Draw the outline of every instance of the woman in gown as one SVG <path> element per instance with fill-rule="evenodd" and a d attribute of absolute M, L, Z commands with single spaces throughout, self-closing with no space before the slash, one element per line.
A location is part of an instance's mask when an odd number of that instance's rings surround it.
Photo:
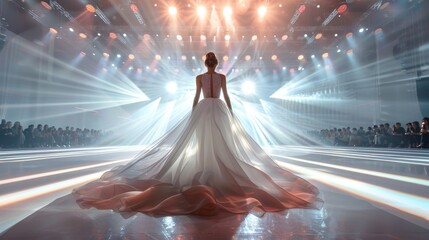
<path fill-rule="evenodd" d="M 141 153 L 131 162 L 123 166 L 117 167 L 107 172 L 98 180 L 77 188 L 73 192 L 78 204 L 83 208 L 111 209 L 120 212 L 141 212 L 153 215 L 172 215 L 185 214 L 212 215 L 222 211 L 233 213 L 246 213 L 252 211 L 271 212 L 294 208 L 318 208 L 322 202 L 318 197 L 318 189 L 307 181 L 283 169 L 275 163 L 247 133 L 233 113 L 227 90 L 225 76 L 214 72 L 218 62 L 214 53 L 210 52 L 206 56 L 205 64 L 208 72 L 196 77 L 196 92 L 192 112 L 160 139 L 148 150 Z M 204 99 L 198 103 L 202 89 Z M 225 102 L 219 99 L 222 90 Z"/>

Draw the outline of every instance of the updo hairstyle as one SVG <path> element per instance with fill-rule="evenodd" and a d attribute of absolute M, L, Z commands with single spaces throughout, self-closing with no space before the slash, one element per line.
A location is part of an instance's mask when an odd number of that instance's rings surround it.
<path fill-rule="evenodd" d="M 212 52 L 210 52 L 206 54 L 206 57 L 205 62 L 206 66 L 211 68 L 215 67 L 218 63 L 218 61 L 214 53 Z"/>

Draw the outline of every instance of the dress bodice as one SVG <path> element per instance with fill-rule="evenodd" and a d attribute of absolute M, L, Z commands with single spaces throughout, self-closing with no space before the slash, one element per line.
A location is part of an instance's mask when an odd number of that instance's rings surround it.
<path fill-rule="evenodd" d="M 220 97 L 221 85 L 221 75 L 216 73 L 210 74 L 212 73 L 204 73 L 206 74 L 202 74 L 202 81 L 201 81 L 203 93 L 204 98 L 218 98 Z"/>

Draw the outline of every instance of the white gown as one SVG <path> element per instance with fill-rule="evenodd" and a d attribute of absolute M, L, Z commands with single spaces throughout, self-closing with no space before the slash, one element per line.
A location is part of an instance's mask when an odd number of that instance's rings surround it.
<path fill-rule="evenodd" d="M 220 211 L 235 213 L 244 213 L 252 211 L 272 212 L 293 208 L 318 208 L 322 202 L 318 197 L 318 189 L 307 181 L 279 167 L 246 132 L 238 120 L 232 115 L 223 101 L 219 99 L 221 88 L 221 78 L 219 74 L 207 74 L 202 75 L 203 100 L 199 102 L 193 112 L 182 120 L 148 150 L 138 155 L 134 160 L 127 164 L 108 171 L 98 180 L 77 188 L 72 192 L 81 208 L 112 209 L 119 212 L 141 212 L 153 215 L 169 215 L 186 214 L 213 215 Z"/>

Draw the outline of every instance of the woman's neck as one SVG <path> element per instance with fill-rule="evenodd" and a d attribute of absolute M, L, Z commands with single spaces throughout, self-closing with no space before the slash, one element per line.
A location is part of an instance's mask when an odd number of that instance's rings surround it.
<path fill-rule="evenodd" d="M 207 73 L 211 73 L 209 74 L 215 73 L 215 69 L 213 68 L 208 68 L 207 71 Z"/>

